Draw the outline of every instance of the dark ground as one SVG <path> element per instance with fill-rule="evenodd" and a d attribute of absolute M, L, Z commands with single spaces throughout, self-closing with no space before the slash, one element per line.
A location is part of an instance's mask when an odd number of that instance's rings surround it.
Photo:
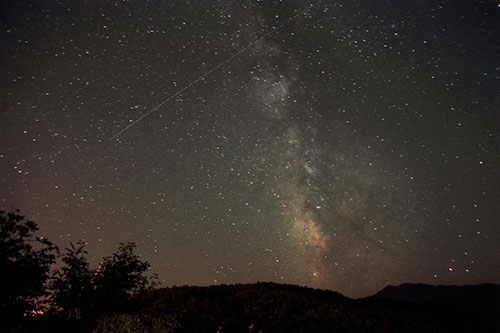
<path fill-rule="evenodd" d="M 159 289 L 133 299 L 126 313 L 105 315 L 99 320 L 97 331 L 102 332 L 297 332 L 500 332 L 500 286 L 489 284 L 470 286 L 432 286 L 420 284 L 406 284 L 396 287 L 390 286 L 370 297 L 354 300 L 335 292 L 273 283 L 240 284 L 203 287 L 192 287 L 188 286 Z M 77 331 L 83 326 L 80 322 L 45 318 L 28 320 L 13 332 L 60 332 Z"/>

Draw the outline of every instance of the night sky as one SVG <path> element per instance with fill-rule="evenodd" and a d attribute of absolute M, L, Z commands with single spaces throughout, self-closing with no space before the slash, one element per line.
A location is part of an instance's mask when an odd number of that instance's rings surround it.
<path fill-rule="evenodd" d="M 93 265 L 116 250 L 119 242 L 137 242 L 137 252 L 151 263 L 163 286 L 275 281 L 335 290 L 352 297 L 367 296 L 389 284 L 412 282 L 451 284 L 500 283 L 500 20 L 500 7 L 497 1 L 363 1 L 114 1 L 11 1 L 2 1 L 0 19 L 0 209 L 9 210 L 14 206 L 40 226 L 40 233 L 62 247 L 83 238 Z"/>

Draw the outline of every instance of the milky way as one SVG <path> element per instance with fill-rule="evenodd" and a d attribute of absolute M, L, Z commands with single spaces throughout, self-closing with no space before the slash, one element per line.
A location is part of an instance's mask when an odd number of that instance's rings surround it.
<path fill-rule="evenodd" d="M 500 10 L 494 0 L 463 4 L 453 1 L 403 4 L 380 1 L 317 1 L 104 1 L 8 2 L 2 7 L 0 24 L 2 49 L 0 143 L 0 209 L 18 208 L 39 225 L 41 233 L 62 247 L 82 239 L 87 242 L 92 263 L 113 252 L 119 242 L 136 241 L 140 254 L 151 263 L 163 285 L 237 283 L 274 281 L 335 290 L 352 297 L 366 296 L 390 284 L 413 282 L 444 284 L 500 283 L 500 269 L 497 264 L 500 253 L 499 203 L 500 127 Z"/>

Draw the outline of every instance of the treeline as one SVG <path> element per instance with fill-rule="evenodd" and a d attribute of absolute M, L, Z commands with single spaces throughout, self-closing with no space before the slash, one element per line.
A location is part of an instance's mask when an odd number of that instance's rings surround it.
<path fill-rule="evenodd" d="M 47 238 L 36 235 L 38 228 L 36 223 L 25 218 L 18 210 L 7 212 L 0 210 L 0 328 L 6 331 L 23 331 L 32 323 L 40 324 L 42 316 L 45 327 L 51 322 L 74 331 L 87 331 L 92 329 L 103 315 L 126 311 L 130 297 L 153 288 L 157 283 L 156 275 L 149 274 L 150 264 L 134 253 L 135 243 L 119 244 L 117 251 L 110 256 L 102 258 L 98 268 L 90 268 L 84 242 L 79 241 L 62 250 Z M 52 331 L 56 328 L 47 327 L 46 331 Z M 56 267 L 57 259 L 62 263 Z"/>
<path fill-rule="evenodd" d="M 104 257 L 97 268 L 90 268 L 84 242 L 73 244 L 62 250 L 45 238 L 36 236 L 37 225 L 15 211 L 8 213 L 0 210 L 0 332 L 103 332 L 110 333 L 133 332 L 183 333 L 224 332 L 409 332 L 500 332 L 500 285 L 484 285 L 463 287 L 447 286 L 405 285 L 387 288 L 372 297 L 354 300 L 332 291 L 272 283 L 225 285 L 203 287 L 189 286 L 154 289 L 157 280 L 155 275 L 148 274 L 150 265 L 134 253 L 135 243 L 120 244 L 117 251 L 108 257 Z M 41 308 L 45 314 L 32 317 Z M 59 257 L 60 265 L 54 265 Z"/>

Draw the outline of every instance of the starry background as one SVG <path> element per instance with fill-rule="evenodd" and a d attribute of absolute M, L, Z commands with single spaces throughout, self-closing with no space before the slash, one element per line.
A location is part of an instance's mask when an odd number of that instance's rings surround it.
<path fill-rule="evenodd" d="M 81 239 L 86 240 L 92 264 L 115 251 L 119 242 L 137 242 L 139 252 L 159 275 L 163 286 L 275 281 L 332 289 L 352 297 L 368 296 L 388 284 L 411 282 L 446 284 L 500 283 L 500 192 L 500 8 L 496 1 L 201 1 L 67 1 L 2 1 L 1 9 L 0 209 L 9 210 L 13 205 L 39 224 L 41 233 L 62 247 Z"/>

